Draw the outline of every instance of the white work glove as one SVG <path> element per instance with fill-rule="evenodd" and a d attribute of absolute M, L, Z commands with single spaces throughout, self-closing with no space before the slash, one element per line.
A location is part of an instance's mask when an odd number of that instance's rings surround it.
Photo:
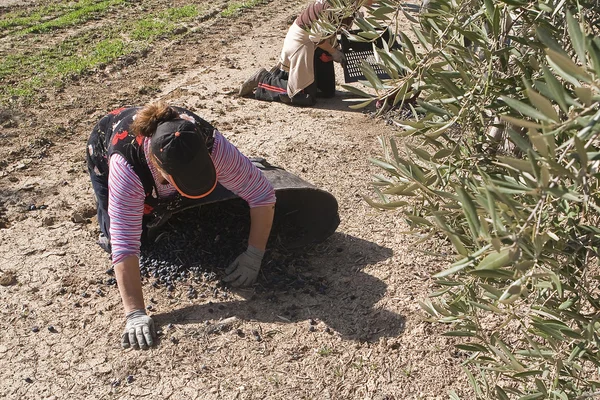
<path fill-rule="evenodd" d="M 122 335 L 122 347 L 125 349 L 130 347 L 137 348 L 146 349 L 154 344 L 153 340 L 156 336 L 156 331 L 154 323 L 151 317 L 147 316 L 145 310 L 139 309 L 128 313 L 126 316 L 126 326 Z"/>
<path fill-rule="evenodd" d="M 340 63 L 345 62 L 345 57 L 344 53 L 340 50 L 338 49 L 334 49 L 334 50 L 331 54 L 331 56 L 335 62 Z"/>
<path fill-rule="evenodd" d="M 228 267 L 225 272 L 228 275 L 222 280 L 225 282 L 230 283 L 232 287 L 249 286 L 253 284 L 256 280 L 261 266 L 262 259 L 264 255 L 264 251 L 249 245 L 246 251 L 238 256 Z"/>

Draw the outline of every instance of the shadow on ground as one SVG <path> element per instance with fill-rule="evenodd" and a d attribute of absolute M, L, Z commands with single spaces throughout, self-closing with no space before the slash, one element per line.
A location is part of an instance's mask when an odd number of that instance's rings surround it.
<path fill-rule="evenodd" d="M 381 262 L 392 256 L 391 250 L 368 241 L 340 233 L 336 233 L 323 243 L 290 252 L 272 251 L 266 255 L 259 280 L 253 288 L 236 290 L 235 292 L 245 298 L 245 301 L 222 301 L 218 296 L 208 303 L 189 306 L 154 316 L 159 324 L 177 323 L 181 324 L 196 323 L 235 316 L 244 321 L 291 323 L 306 320 L 324 324 L 332 333 L 337 332 L 342 338 L 359 341 L 374 341 L 381 337 L 395 337 L 403 332 L 405 320 L 403 316 L 378 307 L 377 303 L 385 296 L 387 285 L 381 280 L 361 271 L 367 266 Z M 212 271 L 218 280 L 224 275 L 222 269 Z M 215 287 L 226 293 L 230 290 L 217 282 Z M 308 321 L 306 327 L 310 328 Z"/>

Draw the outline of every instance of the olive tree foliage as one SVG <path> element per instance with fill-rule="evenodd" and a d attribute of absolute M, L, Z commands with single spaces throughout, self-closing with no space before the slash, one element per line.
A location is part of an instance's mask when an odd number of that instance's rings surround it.
<path fill-rule="evenodd" d="M 390 79 L 379 79 L 367 62 L 363 66 L 365 88 L 346 86 L 361 98 L 358 108 L 375 101 L 400 130 L 392 139 L 382 139 L 383 157 L 371 161 L 383 169 L 374 182 L 379 199 L 366 199 L 373 207 L 400 211 L 416 231 L 447 237 L 457 255 L 435 278 L 440 289 L 420 303 L 429 320 L 449 325 L 446 335 L 459 339 L 457 347 L 467 353 L 465 369 L 477 398 L 580 399 L 600 396 L 600 282 L 598 259 L 600 240 L 600 196 L 598 178 L 600 171 L 600 72 L 599 3 L 587 0 L 432 0 L 420 14 L 410 13 L 404 3 L 382 0 L 366 16 L 355 21 L 362 30 L 354 39 L 371 40 L 386 26 L 391 26 L 403 48 L 391 50 L 390 42 L 375 50 Z M 401 106 L 413 110 L 410 117 L 398 117 Z M 399 25 L 397 21 L 408 19 L 412 24 Z"/>

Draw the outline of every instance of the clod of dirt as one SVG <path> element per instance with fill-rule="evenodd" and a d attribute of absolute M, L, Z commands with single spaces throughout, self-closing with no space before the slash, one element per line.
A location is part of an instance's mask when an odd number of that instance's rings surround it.
<path fill-rule="evenodd" d="M 44 217 L 42 221 L 42 226 L 53 226 L 55 221 L 53 217 Z"/>
<path fill-rule="evenodd" d="M 86 220 L 81 214 L 77 213 L 73 213 L 71 218 L 74 223 L 85 223 L 86 221 Z"/>
<path fill-rule="evenodd" d="M 15 285 L 17 282 L 16 276 L 16 272 L 11 270 L 6 270 L 0 277 L 0 285 L 3 286 L 8 286 Z"/>

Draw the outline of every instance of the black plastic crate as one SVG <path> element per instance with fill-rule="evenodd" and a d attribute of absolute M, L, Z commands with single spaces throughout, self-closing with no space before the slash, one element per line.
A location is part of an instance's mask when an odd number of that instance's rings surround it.
<path fill-rule="evenodd" d="M 352 41 L 343 34 L 340 40 L 342 51 L 345 55 L 346 61 L 343 65 L 345 83 L 349 83 L 356 82 L 360 80 L 367 80 L 360 68 L 363 60 L 367 61 L 371 66 L 379 78 L 386 79 L 391 78 L 381 67 L 377 62 L 373 47 L 372 42 L 360 42 Z M 376 47 L 383 48 L 383 41 L 388 42 L 390 37 L 389 31 L 386 29 L 378 39 L 374 42 Z M 392 48 L 400 48 L 397 42 L 393 44 Z M 356 35 L 359 31 L 355 30 L 349 32 Z"/>

